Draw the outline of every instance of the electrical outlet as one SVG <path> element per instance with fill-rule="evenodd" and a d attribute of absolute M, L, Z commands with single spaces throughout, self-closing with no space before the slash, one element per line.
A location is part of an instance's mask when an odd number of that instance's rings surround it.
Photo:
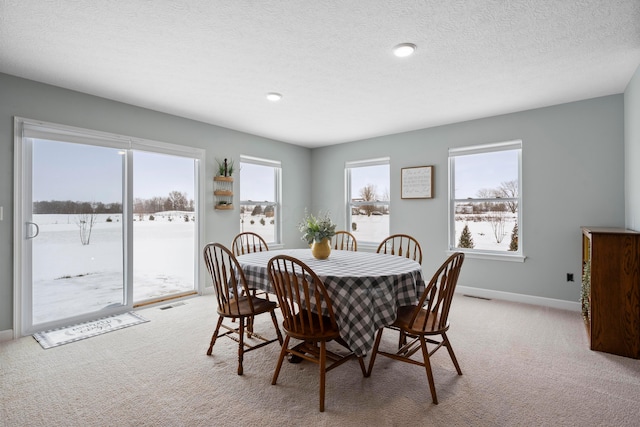
<path fill-rule="evenodd" d="M 568 282 L 572 282 L 574 281 L 574 277 L 573 273 L 567 273 L 566 276 L 566 281 Z"/>

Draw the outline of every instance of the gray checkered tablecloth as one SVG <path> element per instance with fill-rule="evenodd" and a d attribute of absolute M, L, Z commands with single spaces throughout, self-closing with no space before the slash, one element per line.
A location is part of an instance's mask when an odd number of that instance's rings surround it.
<path fill-rule="evenodd" d="M 297 258 L 312 268 L 324 283 L 331 298 L 337 322 L 343 338 L 357 355 L 364 356 L 373 348 L 376 331 L 394 322 L 398 306 L 416 304 L 425 287 L 421 266 L 418 262 L 402 257 L 375 253 L 332 250 L 328 259 L 322 260 L 315 259 L 312 255 L 310 249 L 291 249 L 289 250 L 275 250 L 248 254 L 236 257 L 244 270 L 249 287 L 255 288 L 274 293 L 267 271 L 268 261 L 274 256 L 283 254 Z"/>

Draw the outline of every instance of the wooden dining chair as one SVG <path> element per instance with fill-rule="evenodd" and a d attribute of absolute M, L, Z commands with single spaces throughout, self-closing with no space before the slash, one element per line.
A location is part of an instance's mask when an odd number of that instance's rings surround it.
<path fill-rule="evenodd" d="M 347 231 L 336 231 L 334 236 L 331 240 L 331 248 L 337 250 L 344 250 L 357 251 L 357 241 L 354 235 Z"/>
<path fill-rule="evenodd" d="M 278 307 L 276 301 L 270 301 L 257 297 L 251 293 L 247 285 L 243 270 L 232 252 L 220 243 L 208 243 L 203 250 L 205 264 L 212 278 L 217 301 L 218 320 L 206 355 L 211 355 L 214 345 L 219 337 L 226 336 L 238 342 L 238 375 L 243 375 L 243 362 L 244 354 L 277 341 L 282 344 L 283 338 L 277 322 L 275 312 Z M 246 320 L 247 320 L 264 313 L 270 313 L 278 338 L 269 339 L 253 332 L 251 328 L 247 329 L 246 334 L 248 339 L 258 339 L 257 343 L 252 345 L 244 341 Z M 235 328 L 224 324 L 224 319 L 238 319 L 238 327 Z M 228 331 L 218 334 L 221 327 Z"/>
<path fill-rule="evenodd" d="M 456 252 L 445 261 L 433 276 L 422 295 L 417 305 L 400 307 L 397 312 L 397 317 L 392 326 L 399 328 L 404 335 L 411 339 L 394 353 L 379 350 L 384 328 L 380 329 L 377 334 L 368 367 L 367 376 L 371 374 L 376 358 L 378 354 L 397 360 L 422 366 L 426 369 L 426 373 L 432 397 L 433 403 L 438 404 L 431 366 L 430 358 L 440 347 L 446 347 L 458 374 L 463 375 L 446 333 L 449 329 L 448 317 L 457 282 L 464 259 L 464 253 Z M 411 358 L 420 349 L 422 353 L 422 362 Z M 428 350 L 427 344 L 435 345 L 434 349 Z"/>
<path fill-rule="evenodd" d="M 327 372 L 353 358 L 357 358 L 364 377 L 367 373 L 362 356 L 356 356 L 341 337 L 330 299 L 323 283 L 313 270 L 300 260 L 286 255 L 278 255 L 270 260 L 267 267 L 271 282 L 275 290 L 283 317 L 283 327 L 286 334 L 272 380 L 272 385 L 276 384 L 286 354 L 319 364 L 319 410 L 324 413 L 325 393 L 325 377 Z M 335 341 L 347 349 L 349 353 L 341 354 L 328 350 L 326 344 L 331 341 Z M 293 347 L 289 347 L 291 338 L 303 341 Z"/>
<path fill-rule="evenodd" d="M 266 242 L 259 234 L 252 232 L 241 232 L 235 236 L 232 242 L 232 250 L 235 256 L 239 256 L 256 252 L 268 251 L 269 249 Z M 269 299 L 267 292 L 259 291 L 255 289 L 252 289 L 254 296 L 264 294 L 267 300 Z M 253 318 L 251 318 L 249 322 L 249 329 L 253 330 Z"/>
<path fill-rule="evenodd" d="M 402 256 L 416 261 L 422 265 L 422 250 L 418 240 L 409 235 L 403 234 L 395 234 L 389 236 L 383 240 L 376 250 L 380 253 Z"/>
<path fill-rule="evenodd" d="M 238 256 L 250 253 L 257 252 L 268 251 L 269 249 L 267 244 L 265 240 L 259 235 L 255 233 L 251 232 L 242 232 L 235 236 L 232 243 L 232 249 L 235 256 Z"/>

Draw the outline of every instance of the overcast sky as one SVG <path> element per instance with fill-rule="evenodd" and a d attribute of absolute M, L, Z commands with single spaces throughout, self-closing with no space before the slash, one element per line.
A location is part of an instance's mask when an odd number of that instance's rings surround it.
<path fill-rule="evenodd" d="M 119 149 L 50 141 L 35 141 L 33 153 L 33 201 L 63 200 L 101 202 L 106 203 L 122 202 L 122 179 L 123 157 Z M 145 199 L 156 197 L 167 197 L 172 190 L 187 193 L 187 199 L 194 199 L 194 159 L 137 151 L 134 154 L 134 197 Z"/>
<path fill-rule="evenodd" d="M 389 165 L 375 165 L 377 166 L 372 166 L 353 168 L 351 170 L 351 182 L 352 198 L 360 198 L 362 189 L 369 185 L 373 185 L 378 199 L 381 200 L 386 196 L 392 197 L 389 191 L 390 182 L 389 169 L 390 169 Z"/>
<path fill-rule="evenodd" d="M 35 142 L 33 153 L 33 201 L 61 200 L 84 201 L 110 203 L 122 201 L 122 177 L 123 157 L 119 149 L 79 144 L 49 141 Z M 172 190 L 187 193 L 187 199 L 194 199 L 194 159 L 147 152 L 134 151 L 134 198 L 148 199 L 154 197 L 167 197 Z M 502 182 L 518 179 L 517 150 L 456 157 L 456 198 L 477 197 L 478 190 L 498 188 Z M 244 163 L 241 172 L 241 199 L 260 201 L 268 199 L 273 201 L 273 172 L 269 167 Z M 373 183 L 380 198 L 389 190 L 389 166 L 383 165 L 363 168 L 355 168 L 352 174 L 352 197 L 360 197 L 360 188 Z M 447 176 L 437 172 L 439 176 Z"/>
<path fill-rule="evenodd" d="M 482 189 L 494 189 L 499 188 L 501 183 L 518 179 L 518 150 L 510 150 L 478 154 L 459 156 L 455 157 L 455 172 L 456 176 L 455 187 L 455 198 L 459 199 L 466 198 L 474 198 L 478 196 L 478 191 Z"/>

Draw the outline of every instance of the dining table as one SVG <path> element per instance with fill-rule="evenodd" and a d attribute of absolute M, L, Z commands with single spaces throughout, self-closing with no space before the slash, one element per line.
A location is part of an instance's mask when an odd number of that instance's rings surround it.
<path fill-rule="evenodd" d="M 376 332 L 381 328 L 392 324 L 395 320 L 398 307 L 416 304 L 425 288 L 421 264 L 411 259 L 400 256 L 360 251 L 332 250 L 329 257 L 321 260 L 313 257 L 310 249 L 284 249 L 250 253 L 237 257 L 249 287 L 271 293 L 276 293 L 269 277 L 267 266 L 270 259 L 278 255 L 287 255 L 298 259 L 308 265 L 323 282 L 330 298 L 341 337 L 357 356 L 366 356 L 373 347 Z"/>

